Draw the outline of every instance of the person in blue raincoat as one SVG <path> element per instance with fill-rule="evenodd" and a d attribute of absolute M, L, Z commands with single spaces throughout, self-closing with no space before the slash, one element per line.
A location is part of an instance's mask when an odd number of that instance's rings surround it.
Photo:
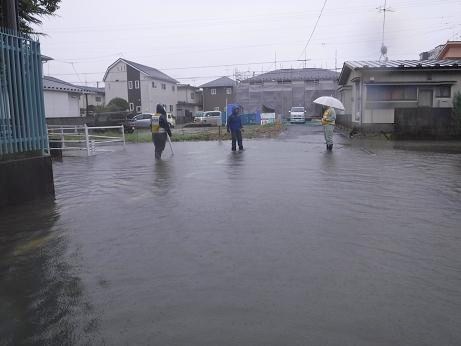
<path fill-rule="evenodd" d="M 228 117 L 227 124 L 227 133 L 231 132 L 232 142 L 232 151 L 236 151 L 236 141 L 238 144 L 239 150 L 243 150 L 242 135 L 243 128 L 241 120 L 239 113 L 239 108 L 235 106 L 232 110 L 232 114 Z"/>
<path fill-rule="evenodd" d="M 323 115 L 321 121 L 322 124 L 324 128 L 324 135 L 326 143 L 327 150 L 330 151 L 333 149 L 333 134 L 335 125 L 336 115 L 334 108 L 327 106 L 323 106 Z"/>

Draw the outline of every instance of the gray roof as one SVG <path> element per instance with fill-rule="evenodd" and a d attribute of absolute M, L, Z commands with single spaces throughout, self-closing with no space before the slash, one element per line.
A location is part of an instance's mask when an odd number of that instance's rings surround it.
<path fill-rule="evenodd" d="M 391 60 L 386 62 L 382 61 L 345 61 L 340 77 L 340 84 L 345 84 L 349 75 L 352 70 L 368 69 L 383 70 L 399 70 L 442 69 L 448 70 L 457 69 L 461 69 L 461 60 L 453 60 L 446 59 L 442 60 Z"/>
<path fill-rule="evenodd" d="M 280 69 L 261 74 L 244 80 L 243 79 L 242 83 L 262 82 L 271 81 L 294 81 L 317 80 L 337 80 L 339 73 L 330 70 L 318 68 L 304 68 L 300 69 Z"/>
<path fill-rule="evenodd" d="M 85 86 L 76 86 L 88 93 L 105 94 L 105 88 L 101 88 Z"/>
<path fill-rule="evenodd" d="M 138 70 L 143 73 L 152 78 L 172 83 L 176 84 L 180 82 L 162 72 L 154 68 L 134 62 L 124 59 L 119 59 L 122 60 L 127 64 Z"/>
<path fill-rule="evenodd" d="M 50 90 L 67 92 L 80 93 L 84 93 L 83 89 L 70 83 L 61 80 L 53 77 L 48 76 L 44 76 L 43 79 L 43 89 L 46 90 Z"/>
<path fill-rule="evenodd" d="M 203 88 L 220 87 L 233 87 L 236 85 L 235 81 L 231 79 L 228 77 L 222 77 L 204 84 L 199 87 Z"/>

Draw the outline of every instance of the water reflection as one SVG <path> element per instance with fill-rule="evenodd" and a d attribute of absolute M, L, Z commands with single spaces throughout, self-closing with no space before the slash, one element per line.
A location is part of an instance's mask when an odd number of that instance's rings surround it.
<path fill-rule="evenodd" d="M 78 257 L 70 251 L 65 229 L 59 227 L 60 215 L 57 206 L 52 202 L 38 202 L 17 208 L 11 208 L 3 211 L 0 215 L 0 293 L 0 338 L 5 345 L 32 344 L 74 344 L 93 339 L 92 335 L 97 332 L 98 321 L 92 315 L 91 305 L 85 298 L 84 286 L 75 269 L 78 264 Z"/>

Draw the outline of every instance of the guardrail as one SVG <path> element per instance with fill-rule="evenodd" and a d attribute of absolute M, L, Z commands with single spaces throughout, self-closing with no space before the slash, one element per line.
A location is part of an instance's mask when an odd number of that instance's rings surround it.
<path fill-rule="evenodd" d="M 107 149 L 114 144 L 121 143 L 124 148 L 126 144 L 123 124 L 120 126 L 110 126 L 92 127 L 76 125 L 74 126 L 48 125 L 48 134 L 50 146 L 50 151 L 60 151 L 64 154 L 74 156 L 84 154 L 88 156 L 92 156 L 99 152 L 113 151 L 113 148 Z M 107 130 L 114 130 L 115 134 L 105 135 L 103 133 L 107 133 Z M 101 133 L 93 134 L 95 131 L 101 131 Z M 117 135 L 120 130 L 120 136 Z"/>

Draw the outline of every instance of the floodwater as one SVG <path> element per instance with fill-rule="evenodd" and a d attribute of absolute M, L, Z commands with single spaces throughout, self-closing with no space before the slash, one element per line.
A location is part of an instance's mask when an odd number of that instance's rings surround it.
<path fill-rule="evenodd" d="M 175 156 L 171 157 L 167 146 L 162 162 L 154 162 L 151 144 L 128 145 L 126 150 L 87 158 L 67 158 L 54 164 L 56 200 L 9 209 L 0 213 L 0 344 L 106 345 L 461 345 L 461 149 L 452 143 L 359 141 L 335 134 L 335 147 L 332 153 L 325 151 L 320 127 L 292 126 L 279 139 L 243 141 L 247 149 L 241 153 L 230 153 L 230 142 L 174 143 Z"/>

